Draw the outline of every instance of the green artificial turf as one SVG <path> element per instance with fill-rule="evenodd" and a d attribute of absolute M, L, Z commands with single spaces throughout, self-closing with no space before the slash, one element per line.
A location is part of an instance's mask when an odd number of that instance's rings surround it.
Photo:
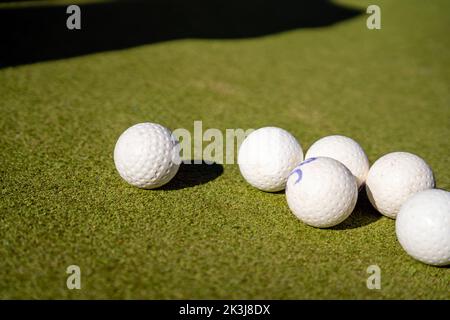
<path fill-rule="evenodd" d="M 378 214 L 362 195 L 353 215 L 338 227 L 324 230 L 308 227 L 290 213 L 283 193 L 269 194 L 254 189 L 243 180 L 236 165 L 184 167 L 172 183 L 160 190 L 141 190 L 127 185 L 116 172 L 112 156 L 114 145 L 121 132 L 133 124 L 148 121 L 160 123 L 168 127 L 193 129 L 193 120 L 203 120 L 203 128 L 256 128 L 269 125 L 282 127 L 297 136 L 305 151 L 317 138 L 332 134 L 348 135 L 360 142 L 372 162 L 385 153 L 399 150 L 413 152 L 423 157 L 433 168 L 438 188 L 450 189 L 450 36 L 450 1 L 404 1 L 375 1 L 382 7 L 382 30 L 371 31 L 366 28 L 366 14 L 323 28 L 303 28 L 257 38 L 235 39 L 185 39 L 156 43 L 132 48 L 0 69 L 0 191 L 0 298 L 147 298 L 151 299 L 182 298 L 296 299 L 323 298 L 402 299 L 449 298 L 450 269 L 427 266 L 410 258 L 401 248 L 395 237 L 395 222 Z M 67 290 L 65 269 L 72 264 L 80 265 L 82 274 L 82 290 Z M 381 267 L 381 290 L 367 290 L 367 267 L 373 263 Z M 374 1 L 346 0 L 338 2 L 364 9 Z"/>

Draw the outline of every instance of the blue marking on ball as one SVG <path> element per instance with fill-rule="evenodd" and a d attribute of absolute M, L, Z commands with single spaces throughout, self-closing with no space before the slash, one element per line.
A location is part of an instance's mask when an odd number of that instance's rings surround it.
<path fill-rule="evenodd" d="M 294 184 L 296 184 L 301 181 L 303 174 L 303 173 L 300 167 L 317 159 L 316 157 L 312 157 L 307 159 L 301 163 L 291 172 L 289 176 L 295 173 L 297 174 L 297 179 Z"/>

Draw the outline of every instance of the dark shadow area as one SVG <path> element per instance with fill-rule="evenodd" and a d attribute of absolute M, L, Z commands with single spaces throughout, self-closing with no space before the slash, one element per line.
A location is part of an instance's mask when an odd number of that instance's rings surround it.
<path fill-rule="evenodd" d="M 340 224 L 329 229 L 336 230 L 342 230 L 358 228 L 363 226 L 368 225 L 380 219 L 382 216 L 371 204 L 368 198 L 366 193 L 365 188 L 362 188 L 358 195 L 358 200 L 355 208 L 351 215 L 344 221 Z"/>
<path fill-rule="evenodd" d="M 192 1 L 178 0 L 123 1 L 102 2 L 81 5 L 81 30 L 67 30 L 66 21 L 69 16 L 66 12 L 67 5 L 39 6 L 32 6 L 24 8 L 0 8 L 0 35 L 2 48 L 0 52 L 0 67 L 13 66 L 47 60 L 59 59 L 99 52 L 127 48 L 140 45 L 185 38 L 226 39 L 256 37 L 298 28 L 324 27 L 357 16 L 364 11 L 338 5 L 326 0 L 196 0 Z"/>
<path fill-rule="evenodd" d="M 223 171 L 223 166 L 215 163 L 207 164 L 203 160 L 201 164 L 193 164 L 195 163 L 188 164 L 182 163 L 176 175 L 170 182 L 163 186 L 157 189 L 162 190 L 177 190 L 191 187 L 207 183 L 213 180 L 222 175 Z"/>

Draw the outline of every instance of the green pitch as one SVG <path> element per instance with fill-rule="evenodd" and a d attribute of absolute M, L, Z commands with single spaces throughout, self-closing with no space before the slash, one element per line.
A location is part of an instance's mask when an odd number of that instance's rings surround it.
<path fill-rule="evenodd" d="M 367 30 L 365 9 L 372 1 L 347 0 L 337 3 L 362 9 L 361 14 L 332 25 L 315 28 L 295 28 L 258 37 L 230 38 L 187 38 L 34 63 L 0 68 L 0 298 L 142 298 L 149 299 L 184 298 L 294 299 L 325 298 L 392 299 L 449 298 L 450 269 L 427 266 L 413 260 L 402 249 L 396 239 L 394 221 L 381 216 L 371 207 L 363 193 L 352 216 L 336 228 L 322 230 L 309 227 L 297 220 L 289 210 L 283 193 L 269 194 L 254 189 L 243 180 L 236 165 L 184 166 L 172 183 L 160 190 L 141 190 L 127 185 L 116 172 L 112 157 L 114 145 L 121 132 L 133 124 L 148 121 L 160 123 L 170 128 L 193 129 L 194 120 L 203 120 L 203 128 L 256 128 L 269 125 L 282 127 L 297 136 L 305 151 L 317 138 L 332 134 L 348 135 L 362 144 L 372 162 L 385 153 L 401 150 L 419 154 L 433 167 L 438 188 L 450 189 L 450 54 L 450 6 L 448 1 L 375 1 L 382 8 L 382 30 Z M 73 264 L 80 266 L 82 290 L 68 290 L 66 268 Z M 381 267 L 381 290 L 367 290 L 367 268 L 370 264 Z"/>

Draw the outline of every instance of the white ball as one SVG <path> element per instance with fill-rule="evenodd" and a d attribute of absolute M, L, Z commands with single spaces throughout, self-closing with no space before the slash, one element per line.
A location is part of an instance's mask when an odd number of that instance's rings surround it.
<path fill-rule="evenodd" d="M 423 159 L 413 154 L 405 152 L 394 152 L 385 155 L 378 159 L 370 168 L 366 182 L 366 189 L 368 197 L 373 206 L 381 213 L 386 216 L 395 219 L 403 203 L 412 195 L 420 191 L 434 187 L 434 180 L 432 170 Z"/>
<path fill-rule="evenodd" d="M 121 134 L 115 146 L 114 153 L 114 160 L 116 168 L 122 178 L 130 184 L 137 187 L 147 189 L 157 188 L 167 183 L 174 177 L 178 170 L 180 162 L 178 141 L 171 134 L 170 130 L 158 124 L 152 123 L 140 123 L 129 128 Z"/>
<path fill-rule="evenodd" d="M 315 227 L 324 228 L 335 226 L 345 220 L 352 212 L 356 204 L 358 195 L 358 191 L 356 179 L 348 169 L 338 161 L 331 158 L 323 157 L 310 158 L 301 163 L 298 167 L 293 170 L 287 181 L 286 196 L 288 205 L 292 212 L 301 220 L 307 224 Z"/>
<path fill-rule="evenodd" d="M 253 186 L 261 190 L 271 192 L 284 190 L 289 173 L 303 160 L 303 151 L 297 140 L 288 132 L 280 128 L 274 127 L 264 127 L 254 131 L 249 135 L 245 139 L 240 146 L 238 154 L 238 162 L 240 171 L 245 180 Z"/>
<path fill-rule="evenodd" d="M 397 216 L 396 225 L 396 232 L 398 240 L 405 251 L 414 258 L 424 263 L 432 265 L 441 266 L 450 264 L 450 192 L 436 189 L 429 189 L 415 194 L 408 199 L 403 205 Z"/>
<path fill-rule="evenodd" d="M 350 138 L 339 135 L 334 135 L 330 136 L 324 137 L 314 143 L 309 149 L 306 154 L 305 159 L 316 157 L 328 157 L 337 160 L 346 166 L 356 178 L 359 187 L 365 182 L 369 169 L 369 161 L 367 156 L 361 146 L 357 142 Z"/>

